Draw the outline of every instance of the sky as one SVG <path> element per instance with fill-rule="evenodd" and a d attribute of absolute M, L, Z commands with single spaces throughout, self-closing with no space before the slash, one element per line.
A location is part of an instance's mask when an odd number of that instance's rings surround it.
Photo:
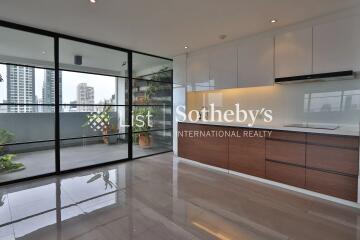
<path fill-rule="evenodd" d="M 94 92 L 95 104 L 105 99 L 110 99 L 113 94 L 115 94 L 115 77 L 103 76 L 98 75 L 88 74 L 69 72 L 62 72 L 62 98 L 63 103 L 68 103 L 77 99 L 77 85 L 80 83 L 87 83 L 89 86 L 94 87 Z M 35 94 L 38 98 L 42 98 L 42 92 L 43 82 L 45 78 L 45 70 L 36 68 L 35 71 Z M 0 73 L 4 81 L 0 83 L 0 103 L 7 99 L 6 82 L 6 65 L 0 64 Z"/>

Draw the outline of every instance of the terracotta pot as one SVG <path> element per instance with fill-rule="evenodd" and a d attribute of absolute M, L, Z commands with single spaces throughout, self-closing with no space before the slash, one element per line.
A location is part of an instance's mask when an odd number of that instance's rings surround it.
<path fill-rule="evenodd" d="M 103 136 L 103 141 L 105 144 L 109 144 L 109 136 Z M 108 135 L 109 132 L 107 128 L 104 128 L 102 131 L 103 135 Z"/>
<path fill-rule="evenodd" d="M 150 148 L 152 144 L 151 136 L 148 134 L 139 134 L 139 146 L 142 148 Z"/>

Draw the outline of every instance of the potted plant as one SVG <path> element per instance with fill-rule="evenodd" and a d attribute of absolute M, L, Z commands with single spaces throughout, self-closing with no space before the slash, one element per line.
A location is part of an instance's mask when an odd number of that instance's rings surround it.
<path fill-rule="evenodd" d="M 5 148 L 6 147 L 2 146 L 0 148 L 0 173 L 8 173 L 25 169 L 25 166 L 21 163 L 19 163 L 13 162 L 13 158 L 17 155 L 11 154 L 5 154 Z M 0 129 L 0 145 L 2 145 L 3 145 L 12 141 L 14 137 L 14 135 L 8 131 L 4 129 Z"/>
<path fill-rule="evenodd" d="M 95 131 L 101 131 L 103 135 L 103 142 L 106 144 L 113 144 L 117 142 L 117 136 L 112 134 L 114 134 L 118 133 L 118 129 L 115 125 L 111 124 L 111 106 L 105 104 L 102 111 L 98 112 L 90 113 L 86 115 L 87 121 L 81 126 L 84 127 L 89 127 L 93 129 Z"/>
<path fill-rule="evenodd" d="M 137 121 L 135 120 L 133 126 L 133 131 L 135 132 L 139 132 L 133 135 L 133 139 L 135 143 L 140 144 L 138 145 L 142 148 L 150 148 L 152 144 L 151 135 L 151 133 L 149 132 L 151 124 L 151 119 L 147 118 L 153 114 L 153 108 L 149 107 L 144 107 L 138 106 L 140 107 L 136 107 L 134 111 L 133 110 L 134 119 L 141 119 L 143 121 Z"/>

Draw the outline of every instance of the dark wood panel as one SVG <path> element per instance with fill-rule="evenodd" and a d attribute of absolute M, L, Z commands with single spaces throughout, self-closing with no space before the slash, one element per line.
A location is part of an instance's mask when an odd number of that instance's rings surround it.
<path fill-rule="evenodd" d="M 293 132 L 279 131 L 272 131 L 271 135 L 267 138 L 271 139 L 275 139 L 289 141 L 304 142 L 305 144 L 306 138 L 306 134 L 304 133 Z"/>
<path fill-rule="evenodd" d="M 352 177 L 335 174 L 308 169 L 306 171 L 306 188 L 313 191 L 329 195 L 348 200 L 353 201 L 357 201 L 357 185 L 358 181 L 357 177 Z"/>
<path fill-rule="evenodd" d="M 305 168 L 301 167 L 294 166 L 286 164 L 272 162 L 270 161 L 266 161 L 266 177 L 267 179 L 290 185 L 302 188 L 305 188 Z"/>
<path fill-rule="evenodd" d="M 358 175 L 359 169 L 359 159 L 358 151 L 349 149 L 343 149 L 331 147 L 322 146 L 314 145 L 308 145 L 306 152 L 306 166 L 321 169 L 334 171 L 342 173 L 354 175 Z"/>
<path fill-rule="evenodd" d="M 214 131 L 218 132 L 222 131 L 226 131 L 227 129 L 223 127 L 209 126 L 205 125 L 193 124 L 180 123 L 178 128 L 179 132 L 183 131 L 184 134 L 186 130 L 187 131 L 193 134 L 184 135 L 179 135 L 178 140 L 178 152 L 179 156 L 185 158 L 199 162 L 205 164 L 217 167 L 228 169 L 228 137 L 220 137 L 213 134 L 210 136 L 201 136 L 195 133 Z"/>
<path fill-rule="evenodd" d="M 267 139 L 266 142 L 266 159 L 279 161 L 281 162 L 295 164 L 303 166 L 305 166 L 305 144 L 301 143 L 297 143 L 281 141 L 271 140 Z"/>
<path fill-rule="evenodd" d="M 229 169 L 235 171 L 255 176 L 265 178 L 265 138 L 259 137 L 241 137 L 243 138 L 235 137 L 231 137 L 229 140 Z M 244 136 L 240 133 L 236 134 L 239 136 Z M 243 130 L 238 130 L 240 132 Z M 245 131 L 248 129 L 244 129 Z"/>
<path fill-rule="evenodd" d="M 347 148 L 351 148 L 358 149 L 359 147 L 359 141 L 358 137 L 344 136 L 339 136 L 320 134 L 308 134 L 307 137 L 307 143 L 310 144 L 318 144 L 331 146 Z"/>

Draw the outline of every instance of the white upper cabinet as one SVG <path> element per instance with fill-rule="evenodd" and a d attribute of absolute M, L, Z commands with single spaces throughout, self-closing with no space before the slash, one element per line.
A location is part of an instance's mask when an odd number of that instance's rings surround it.
<path fill-rule="evenodd" d="M 210 49 L 209 61 L 210 63 L 210 90 L 214 90 L 232 88 L 237 88 L 237 48 L 233 45 L 226 44 L 224 45 L 220 45 Z"/>
<path fill-rule="evenodd" d="M 188 77 L 187 78 L 187 91 L 206 91 L 210 89 L 210 82 L 209 84 L 210 76 L 209 55 L 208 51 L 197 51 L 199 52 L 195 52 L 188 55 L 187 70 Z"/>
<path fill-rule="evenodd" d="M 258 37 L 245 40 L 241 42 L 238 47 L 238 87 L 245 87 L 266 86 L 273 85 L 274 81 L 274 40 L 273 36 L 268 36 L 264 37 Z"/>
<path fill-rule="evenodd" d="M 277 78 L 294 76 L 312 74 L 312 28 L 306 28 L 280 34 L 275 37 L 275 75 Z"/>
<path fill-rule="evenodd" d="M 360 71 L 360 17 L 349 17 L 347 18 L 314 26 L 314 73 L 321 73 L 341 71 L 351 70 Z"/>

